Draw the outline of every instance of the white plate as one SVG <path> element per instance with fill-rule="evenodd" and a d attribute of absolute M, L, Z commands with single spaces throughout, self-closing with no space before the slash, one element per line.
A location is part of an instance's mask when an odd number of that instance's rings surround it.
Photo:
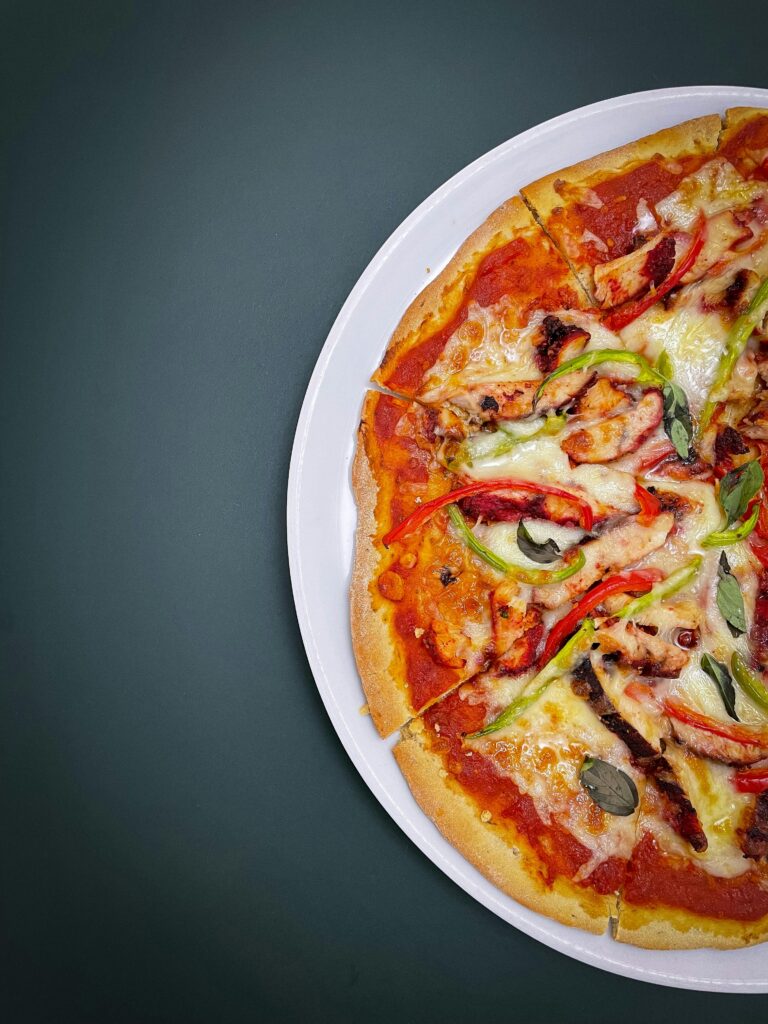
<path fill-rule="evenodd" d="M 768 90 L 731 87 L 690 87 L 643 92 L 603 101 L 553 119 L 504 143 L 463 169 L 420 205 L 387 240 L 354 287 L 329 334 L 310 381 L 296 431 L 288 488 L 288 541 L 293 590 L 300 627 L 316 683 L 336 731 L 360 774 L 392 818 L 435 864 L 482 904 L 527 934 L 572 957 L 617 974 L 683 988 L 748 993 L 768 992 L 768 957 L 765 946 L 730 952 L 703 950 L 671 952 L 647 951 L 566 927 L 526 909 L 497 890 L 449 844 L 417 806 L 391 754 L 392 741 L 381 741 L 369 719 L 358 712 L 364 701 L 349 639 L 348 590 L 356 515 L 348 476 L 362 397 L 392 331 L 409 302 L 448 261 L 458 246 L 496 207 L 526 183 L 556 169 L 686 119 L 738 105 L 768 105 Z"/>

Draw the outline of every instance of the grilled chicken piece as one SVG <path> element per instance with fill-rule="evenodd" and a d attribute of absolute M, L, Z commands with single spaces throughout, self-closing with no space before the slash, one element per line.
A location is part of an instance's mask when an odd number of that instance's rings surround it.
<path fill-rule="evenodd" d="M 666 802 L 666 815 L 673 828 L 697 851 L 701 852 L 707 849 L 707 839 L 699 821 L 696 811 L 686 795 L 667 759 L 658 751 L 626 720 L 621 715 L 608 697 L 588 656 L 573 670 L 571 686 L 574 693 L 586 700 L 605 727 L 622 740 L 629 750 L 632 763 L 653 781 Z"/>
<path fill-rule="evenodd" d="M 743 833 L 741 845 L 745 857 L 752 859 L 760 859 L 768 856 L 768 791 L 762 793 L 757 796 L 750 823 Z"/>
<path fill-rule="evenodd" d="M 583 328 L 573 324 L 565 324 L 557 316 L 549 315 L 543 319 L 540 329 L 540 338 L 536 346 L 536 363 L 543 374 L 548 374 L 564 362 L 580 353 L 591 338 L 590 333 Z"/>
<path fill-rule="evenodd" d="M 434 618 L 423 636 L 422 641 L 432 657 L 436 662 L 451 668 L 463 668 L 467 661 L 462 655 L 462 650 L 466 644 L 466 637 L 457 631 L 452 629 L 440 619 Z"/>
<path fill-rule="evenodd" d="M 599 632 L 600 649 L 605 653 L 617 653 L 621 664 L 638 672 L 644 676 L 670 678 L 677 678 L 690 659 L 687 652 L 655 635 L 650 634 L 629 621 L 620 621 L 612 626 L 601 628 Z"/>
<path fill-rule="evenodd" d="M 626 520 L 607 530 L 597 538 L 582 545 L 586 563 L 579 572 L 563 582 L 534 588 L 533 601 L 548 609 L 556 608 L 580 594 L 594 583 L 612 573 L 638 562 L 647 555 L 662 546 L 674 524 L 674 516 L 668 512 L 658 515 L 649 525 L 642 525 L 635 519 Z"/>
<path fill-rule="evenodd" d="M 627 405 L 631 400 L 626 392 L 613 384 L 608 377 L 600 377 L 577 399 L 574 409 L 575 414 L 587 420 L 596 420 L 603 419 L 623 405 Z"/>
<path fill-rule="evenodd" d="M 695 753 L 726 764 L 737 766 L 751 765 L 768 757 L 768 743 L 762 744 L 746 745 L 705 731 L 674 719 L 669 719 L 676 739 Z"/>
<path fill-rule="evenodd" d="M 509 382 L 498 382 L 474 385 L 449 399 L 453 405 L 466 411 L 473 420 L 483 423 L 524 418 L 533 414 L 533 398 L 541 383 L 540 379 Z M 546 387 L 536 407 L 536 413 L 542 415 L 567 405 L 573 401 L 596 376 L 591 370 L 570 374 L 554 381 Z"/>
<path fill-rule="evenodd" d="M 768 399 L 764 399 L 742 420 L 739 426 L 741 434 L 753 440 L 768 441 Z"/>
<path fill-rule="evenodd" d="M 708 220 L 704 244 L 691 270 L 683 276 L 682 283 L 689 283 L 699 279 L 711 268 L 734 258 L 738 253 L 739 247 L 753 237 L 753 231 L 740 220 L 737 214 L 730 210 L 725 210 Z"/>
<path fill-rule="evenodd" d="M 676 240 L 673 234 L 666 232 L 652 238 L 638 249 L 611 261 L 597 265 L 594 269 L 595 297 L 601 306 L 615 306 L 638 296 L 653 284 L 657 288 L 674 268 L 676 253 Z"/>
<path fill-rule="evenodd" d="M 663 414 L 663 403 L 661 393 L 654 389 L 646 392 L 631 412 L 608 418 L 597 424 L 572 432 L 561 443 L 561 447 L 575 463 L 606 463 L 637 450 L 652 431 L 658 426 Z"/>

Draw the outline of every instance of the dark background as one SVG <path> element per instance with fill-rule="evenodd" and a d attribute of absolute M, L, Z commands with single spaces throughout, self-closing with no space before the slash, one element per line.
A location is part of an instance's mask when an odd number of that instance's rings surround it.
<path fill-rule="evenodd" d="M 292 607 L 285 544 L 285 487 L 293 430 L 311 369 L 343 299 L 376 250 L 412 208 L 455 171 L 494 145 L 552 115 L 615 94 L 682 83 L 767 84 L 765 2 L 591 4 L 454 2 L 47 3 L 27 0 L 0 5 L 0 608 L 0 1018 L 4 1022 L 405 1021 L 643 1022 L 684 1018 L 720 1024 L 765 1016 L 768 997 L 713 996 L 661 989 L 598 972 L 548 950 L 501 922 L 451 883 L 400 833 L 361 782 L 330 727 L 307 667 Z"/>

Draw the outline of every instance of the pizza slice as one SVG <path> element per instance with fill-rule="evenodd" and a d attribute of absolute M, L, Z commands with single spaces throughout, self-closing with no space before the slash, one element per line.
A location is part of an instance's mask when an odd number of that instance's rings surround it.
<path fill-rule="evenodd" d="M 521 189 L 521 193 L 549 235 L 555 240 L 591 297 L 602 307 L 611 307 L 661 282 L 670 271 L 675 260 L 674 238 L 664 241 L 659 232 L 657 204 L 678 187 L 680 180 L 694 171 L 715 151 L 722 124 L 718 115 L 711 115 L 680 124 L 551 174 Z M 615 272 L 617 263 L 622 275 L 606 274 L 605 265 Z"/>
<path fill-rule="evenodd" d="M 381 365 L 372 380 L 399 394 L 434 402 L 441 401 L 446 390 L 484 377 L 489 379 L 513 371 L 513 381 L 539 377 L 527 329 L 532 318 L 540 322 L 548 312 L 580 309 L 585 305 L 585 294 L 550 240 L 545 236 L 522 201 L 517 196 L 502 205 L 460 248 L 445 269 L 411 304 L 393 334 Z"/>
<path fill-rule="evenodd" d="M 603 933 L 616 913 L 617 899 L 635 839 L 637 793 L 644 787 L 643 774 L 632 764 L 626 747 L 571 690 L 567 677 L 550 682 L 547 692 L 507 725 L 486 736 L 479 734 L 514 697 L 530 690 L 531 676 L 511 677 L 491 673 L 465 684 L 408 726 L 394 753 L 417 801 L 451 843 L 499 888 L 523 904 L 564 923 Z M 596 801 L 583 782 L 584 763 L 597 765 L 605 776 Z M 615 812 L 604 811 L 601 801 Z"/>

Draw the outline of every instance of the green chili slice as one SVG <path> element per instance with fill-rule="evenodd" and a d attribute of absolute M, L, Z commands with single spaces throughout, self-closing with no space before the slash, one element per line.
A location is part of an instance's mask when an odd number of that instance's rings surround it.
<path fill-rule="evenodd" d="M 480 558 L 495 569 L 524 583 L 538 586 L 564 581 L 576 573 L 584 566 L 586 559 L 581 549 L 559 569 L 547 570 L 528 569 L 508 563 L 479 541 L 467 524 L 458 506 L 452 503 L 447 509 L 449 517 L 466 545 Z"/>
<path fill-rule="evenodd" d="M 527 689 L 535 685 L 535 689 L 528 693 L 521 694 L 492 721 L 482 729 L 470 735 L 466 738 L 477 738 L 491 734 L 513 723 L 533 704 L 539 699 L 550 684 L 562 674 L 572 667 L 575 657 L 590 648 L 595 632 L 593 620 L 586 618 L 580 628 L 552 659 L 530 680 Z"/>

